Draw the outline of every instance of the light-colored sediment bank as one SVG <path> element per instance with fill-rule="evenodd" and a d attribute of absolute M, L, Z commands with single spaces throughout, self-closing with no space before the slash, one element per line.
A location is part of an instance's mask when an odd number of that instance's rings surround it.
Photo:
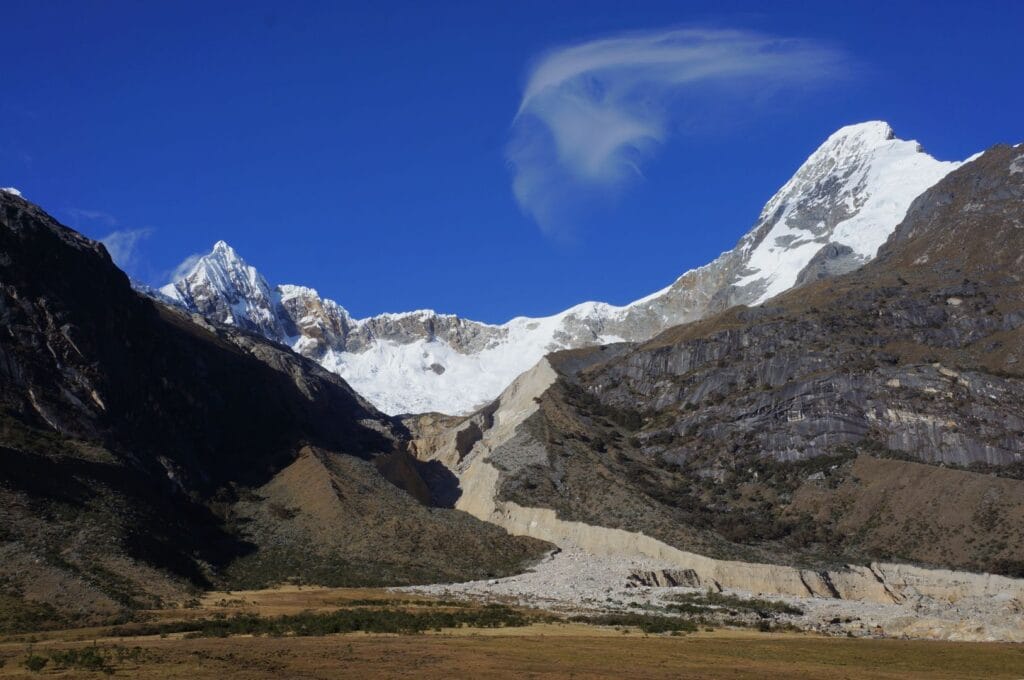
<path fill-rule="evenodd" d="M 509 592 L 528 597 L 523 588 L 538 587 L 537 598 L 544 599 L 560 590 L 545 581 L 547 571 L 557 579 L 561 564 L 570 559 L 577 570 L 590 559 L 597 571 L 607 570 L 607 577 L 594 577 L 595 568 L 585 570 L 599 587 L 585 595 L 570 600 L 607 599 L 609 593 L 624 588 L 631 575 L 642 573 L 644 582 L 681 584 L 690 588 L 725 590 L 790 598 L 811 598 L 823 604 L 808 611 L 834 613 L 833 619 L 855 611 L 863 624 L 864 605 L 874 614 L 873 627 L 891 634 L 954 639 L 995 639 L 1024 640 L 1024 580 L 891 563 L 876 563 L 825 570 L 798 569 L 792 566 L 721 560 L 681 550 L 644 534 L 559 519 L 552 509 L 522 506 L 496 498 L 502 473 L 490 457 L 516 434 L 518 426 L 537 410 L 537 399 L 558 377 L 546 358 L 511 384 L 486 418 L 475 421 L 481 432 L 469 451 L 455 449 L 462 423 L 434 439 L 428 456 L 451 466 L 459 477 L 462 493 L 455 507 L 516 534 L 542 539 L 558 546 L 564 553 L 537 568 L 540 578 L 518 577 L 468 586 L 468 590 L 501 592 L 502 581 L 512 584 Z"/>

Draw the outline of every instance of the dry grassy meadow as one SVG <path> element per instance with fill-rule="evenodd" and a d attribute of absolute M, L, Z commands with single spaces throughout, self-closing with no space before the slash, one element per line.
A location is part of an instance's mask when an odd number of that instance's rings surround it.
<path fill-rule="evenodd" d="M 110 628 L 68 630 L 0 638 L 0 677 L 88 678 L 99 677 L 216 679 L 299 678 L 672 678 L 749 679 L 762 678 L 1024 678 L 1024 647 L 1018 645 L 830 638 L 794 633 L 763 633 L 751 630 L 717 630 L 678 635 L 647 635 L 635 630 L 557 622 L 505 628 L 461 628 L 407 635 L 354 633 L 317 636 L 268 636 L 190 637 L 185 633 L 112 637 Z M 193 608 L 150 612 L 150 622 L 158 624 L 247 613 L 265 617 L 288 616 L 310 611 L 325 613 L 370 606 L 373 601 L 406 611 L 445 610 L 444 603 L 371 589 L 288 589 L 208 594 Z M 42 668 L 32 671 L 24 664 L 30 656 L 47 660 Z"/>

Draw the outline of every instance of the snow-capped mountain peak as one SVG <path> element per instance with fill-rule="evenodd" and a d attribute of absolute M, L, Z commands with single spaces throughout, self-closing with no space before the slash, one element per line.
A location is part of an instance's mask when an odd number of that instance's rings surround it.
<path fill-rule="evenodd" d="M 667 287 L 621 308 L 599 302 L 586 302 L 546 318 L 518 317 L 498 326 L 425 310 L 353 319 L 342 306 L 303 286 L 272 286 L 222 240 L 184 276 L 160 290 L 186 307 L 217 321 L 256 330 L 335 371 L 380 409 L 391 414 L 432 411 L 463 414 L 496 397 L 512 380 L 552 350 L 619 341 L 643 341 L 671 326 L 692 321 L 737 304 L 755 305 L 798 284 L 852 270 L 870 259 L 903 218 L 911 201 L 960 164 L 934 160 L 916 142 L 897 139 L 888 123 L 875 121 L 842 127 L 823 142 L 766 204 L 752 230 L 732 249 L 707 265 L 688 271 Z"/>
<path fill-rule="evenodd" d="M 881 120 L 842 127 L 827 139 L 768 202 L 763 210 L 757 227 L 742 240 L 739 247 L 745 254 L 747 269 L 735 285 L 761 289 L 749 302 L 760 303 L 796 285 L 805 267 L 824 245 L 831 244 L 846 261 L 839 267 L 849 270 L 871 259 L 904 215 L 912 200 L 958 166 L 958 162 L 941 162 L 924 153 L 917 142 L 897 139 L 891 127 Z"/>
<path fill-rule="evenodd" d="M 222 240 L 216 243 L 210 253 L 199 258 L 188 272 L 179 279 L 160 288 L 161 293 L 218 322 L 237 326 L 258 332 L 273 340 L 279 340 L 283 337 L 284 331 L 274 311 L 275 295 L 268 283 L 256 269 L 243 260 L 231 246 Z"/>
<path fill-rule="evenodd" d="M 875 120 L 843 126 L 830 135 L 822 145 L 822 148 L 851 146 L 872 145 L 895 139 L 895 134 L 893 129 L 886 121 Z"/>

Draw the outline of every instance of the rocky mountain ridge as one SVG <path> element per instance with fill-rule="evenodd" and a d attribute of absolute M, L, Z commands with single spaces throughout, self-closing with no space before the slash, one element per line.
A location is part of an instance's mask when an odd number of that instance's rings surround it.
<path fill-rule="evenodd" d="M 709 264 L 686 273 L 667 288 L 622 307 L 589 301 L 547 318 L 517 318 L 499 326 L 426 310 L 355 319 L 340 305 L 309 288 L 287 285 L 273 287 L 223 241 L 182 277 L 161 289 L 161 293 L 185 308 L 219 323 L 244 327 L 290 347 L 342 376 L 377 407 L 388 413 L 436 412 L 465 413 L 497 396 L 516 377 L 550 351 L 621 341 L 643 341 L 672 326 L 697 319 L 737 304 L 756 304 L 791 287 L 852 270 L 870 259 L 904 215 L 910 201 L 959 165 L 930 158 L 916 142 L 898 140 L 889 125 L 878 121 L 843 127 L 827 139 L 766 205 L 753 229 L 734 247 Z"/>

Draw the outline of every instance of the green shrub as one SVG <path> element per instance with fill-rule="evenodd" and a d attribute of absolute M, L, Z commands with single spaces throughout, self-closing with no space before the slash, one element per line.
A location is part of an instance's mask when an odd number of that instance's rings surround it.
<path fill-rule="evenodd" d="M 93 646 L 79 649 L 70 649 L 51 653 L 50 657 L 56 666 L 67 668 L 76 668 L 85 670 L 112 673 L 113 669 L 110 664 L 110 651 Z"/>
<path fill-rule="evenodd" d="M 33 654 L 31 654 L 24 660 L 23 664 L 30 672 L 41 672 L 42 670 L 47 664 L 49 660 L 45 657 Z"/>
<path fill-rule="evenodd" d="M 671 598 L 676 602 L 667 606 L 670 610 L 686 613 L 695 613 L 706 612 L 711 609 L 722 609 L 734 614 L 741 612 L 754 613 L 766 618 L 773 614 L 802 615 L 803 610 L 784 601 L 777 601 L 758 598 L 747 598 L 711 591 L 704 593 L 689 593 L 677 595 Z"/>

